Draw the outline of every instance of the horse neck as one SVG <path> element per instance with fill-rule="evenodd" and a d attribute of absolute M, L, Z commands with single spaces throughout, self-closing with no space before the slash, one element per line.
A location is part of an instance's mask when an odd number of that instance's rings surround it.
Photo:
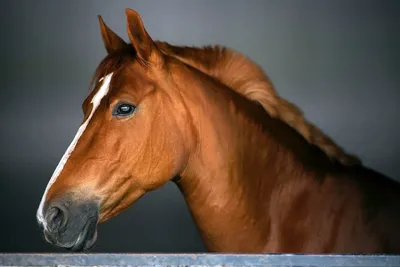
<path fill-rule="evenodd" d="M 158 41 L 157 44 L 164 53 L 177 59 L 213 77 L 240 94 L 261 104 L 268 113 L 274 118 L 278 118 L 294 129 L 305 138 L 307 142 L 320 148 L 330 157 L 332 161 L 341 163 L 348 166 L 361 164 L 361 161 L 354 155 L 349 154 L 339 146 L 328 136 L 324 132 L 304 118 L 303 113 L 296 105 L 280 97 L 276 91 L 271 81 L 260 66 L 244 55 L 230 48 L 217 45 L 215 46 L 198 47 L 176 46 L 163 42 Z"/>
<path fill-rule="evenodd" d="M 193 103 L 187 104 L 191 109 L 191 113 L 197 133 L 197 148 L 191 155 L 188 165 L 177 183 L 183 194 L 203 237 L 204 242 L 210 251 L 249 251 L 262 251 L 269 233 L 270 219 L 266 211 L 269 204 L 269 199 L 276 185 L 290 179 L 302 179 L 305 166 L 311 167 L 329 161 L 323 154 L 315 151 L 294 131 L 285 124 L 270 117 L 261 106 L 239 95 L 223 85 L 210 81 L 204 74 L 201 79 L 203 83 L 201 90 L 192 87 L 191 92 L 203 92 L 193 97 L 197 103 L 208 103 L 203 106 Z M 323 158 L 317 163 L 319 155 Z"/>

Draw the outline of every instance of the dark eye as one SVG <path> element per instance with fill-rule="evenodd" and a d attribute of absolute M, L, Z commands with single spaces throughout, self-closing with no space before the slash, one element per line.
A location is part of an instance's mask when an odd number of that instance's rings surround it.
<path fill-rule="evenodd" d="M 115 110 L 114 108 L 113 115 L 116 116 L 128 116 L 132 114 L 135 111 L 136 107 L 132 105 L 123 103 L 125 104 L 120 104 L 116 105 Z"/>

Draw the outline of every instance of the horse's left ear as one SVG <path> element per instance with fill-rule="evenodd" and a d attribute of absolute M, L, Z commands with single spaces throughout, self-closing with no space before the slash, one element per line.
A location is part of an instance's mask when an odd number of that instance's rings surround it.
<path fill-rule="evenodd" d="M 125 48 L 127 45 L 124 40 L 111 30 L 104 22 L 101 16 L 99 14 L 98 16 L 98 21 L 99 19 L 101 33 L 105 47 L 107 51 L 109 54 Z"/>
<path fill-rule="evenodd" d="M 139 14 L 135 11 L 131 9 L 126 9 L 127 23 L 127 29 L 129 38 L 136 51 L 138 57 L 143 60 L 150 63 L 161 63 L 162 59 L 162 53 L 158 49 L 154 42 L 150 36 L 147 32 L 144 26 Z"/>

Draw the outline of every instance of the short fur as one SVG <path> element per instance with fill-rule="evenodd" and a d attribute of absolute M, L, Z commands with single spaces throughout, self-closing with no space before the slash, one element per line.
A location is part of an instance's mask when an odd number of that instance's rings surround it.
<path fill-rule="evenodd" d="M 95 242 L 95 228 L 80 228 L 90 219 L 101 223 L 117 215 L 146 193 L 170 181 L 174 181 L 180 189 L 209 251 L 219 252 L 326 253 L 400 253 L 400 184 L 381 174 L 361 165 L 357 159 L 347 154 L 317 128 L 306 121 L 297 107 L 278 96 L 267 76 L 255 63 L 231 49 L 220 47 L 195 48 L 172 46 L 164 42 L 153 42 L 145 29 L 138 13 L 127 9 L 127 27 L 130 44 L 125 43 L 100 20 L 101 32 L 108 55 L 97 68 L 92 81 L 96 85 L 83 104 L 85 119 L 92 110 L 91 100 L 102 85 L 101 77 L 112 72 L 112 80 L 107 84 L 108 94 L 104 96 L 55 182 L 50 187 L 43 206 L 43 217 L 46 223 L 48 240 L 56 240 L 58 246 L 89 247 Z M 126 117 L 115 116 L 114 111 L 122 102 L 136 106 L 135 112 Z M 75 214 L 70 211 L 82 204 L 92 203 L 90 212 Z"/>

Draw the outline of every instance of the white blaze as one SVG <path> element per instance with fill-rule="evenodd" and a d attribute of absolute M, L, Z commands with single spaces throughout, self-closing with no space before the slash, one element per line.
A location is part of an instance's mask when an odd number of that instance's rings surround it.
<path fill-rule="evenodd" d="M 46 229 L 46 222 L 44 221 L 43 208 L 47 193 L 51 186 L 56 180 L 59 175 L 63 169 L 70 155 L 73 151 L 80 138 L 84 132 L 92 117 L 99 105 L 104 96 L 108 94 L 110 84 L 113 72 L 100 79 L 99 82 L 104 80 L 99 90 L 93 97 L 91 101 L 92 105 L 92 109 L 90 114 L 86 120 L 79 128 L 73 140 L 67 149 L 60 161 L 48 183 L 40 203 L 39 207 L 37 211 L 37 221 L 43 224 L 44 229 Z"/>

